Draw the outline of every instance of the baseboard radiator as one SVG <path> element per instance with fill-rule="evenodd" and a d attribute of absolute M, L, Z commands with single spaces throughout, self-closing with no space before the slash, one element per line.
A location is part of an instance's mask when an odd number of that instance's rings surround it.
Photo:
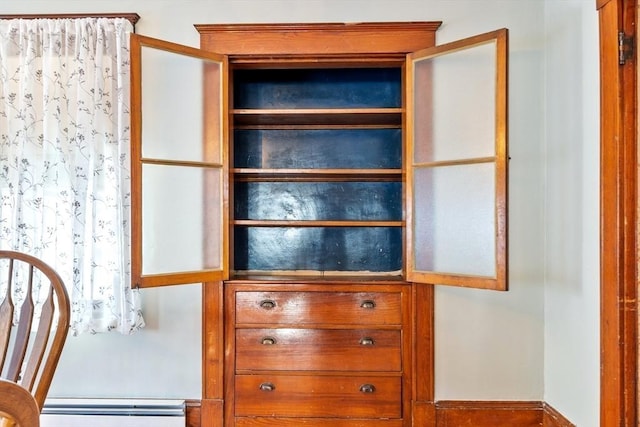
<path fill-rule="evenodd" d="M 185 400 L 143 399 L 48 399 L 43 408 L 41 418 L 41 427 L 185 427 L 186 423 Z"/>

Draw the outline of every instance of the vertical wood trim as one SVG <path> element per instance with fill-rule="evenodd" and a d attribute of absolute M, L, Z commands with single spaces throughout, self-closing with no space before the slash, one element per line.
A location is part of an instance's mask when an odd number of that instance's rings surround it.
<path fill-rule="evenodd" d="M 600 28 L 601 116 L 601 281 L 601 412 L 600 423 L 601 427 L 636 426 L 637 342 L 637 247 L 637 149 L 636 74 L 637 70 L 635 58 L 622 67 L 618 63 L 618 32 L 623 28 L 627 34 L 635 34 L 635 23 L 637 0 L 612 0 L 598 3 Z"/>
<path fill-rule="evenodd" d="M 227 308 L 224 313 L 224 323 L 226 326 L 224 345 L 225 351 L 225 365 L 224 374 L 226 379 L 226 383 L 224 389 L 224 397 L 225 401 L 224 410 L 225 426 L 232 427 L 235 425 L 235 353 L 236 300 L 236 286 L 230 284 L 226 284 L 224 292 L 224 300 Z"/>
<path fill-rule="evenodd" d="M 436 427 L 436 421 L 437 417 L 436 412 L 436 407 L 434 402 L 413 402 L 412 409 L 412 426 L 429 427 Z"/>
<path fill-rule="evenodd" d="M 200 426 L 207 427 L 223 427 L 224 418 L 223 417 L 223 400 L 203 399 L 202 401 Z M 190 427 L 196 427 L 194 426 L 187 426 Z"/>
<path fill-rule="evenodd" d="M 435 384 L 434 380 L 435 374 L 434 351 L 434 285 L 413 284 L 413 317 L 414 321 L 413 326 L 413 400 L 420 402 L 434 402 L 434 397 Z"/>
<path fill-rule="evenodd" d="M 435 391 L 434 322 L 434 305 L 435 289 L 434 285 L 418 284 L 413 283 L 412 288 L 412 320 L 412 334 L 413 338 L 412 359 L 412 409 L 411 418 L 413 426 L 430 427 L 436 427 L 436 409 L 434 401 Z"/>
<path fill-rule="evenodd" d="M 204 335 L 203 340 L 203 364 L 202 368 L 203 372 L 203 397 L 206 399 L 222 399 L 224 395 L 224 317 L 223 294 L 223 282 L 208 282 L 203 284 L 203 331 Z"/>
<path fill-rule="evenodd" d="M 622 27 L 625 34 L 634 37 L 636 52 L 621 69 L 623 82 L 621 91 L 622 95 L 623 139 L 624 148 L 623 159 L 623 180 L 624 184 L 623 201 L 624 250 L 623 277 L 621 287 L 622 298 L 619 307 L 622 319 L 624 349 L 622 367 L 624 386 L 624 398 L 623 409 L 625 425 L 637 427 L 638 423 L 638 319 L 638 218 L 638 127 L 637 49 L 638 31 L 636 27 L 638 0 L 623 0 L 623 18 Z"/>
<path fill-rule="evenodd" d="M 600 173 L 601 241 L 601 271 L 600 275 L 601 297 L 601 398 L 600 419 L 602 427 L 621 426 L 621 378 L 619 370 L 619 363 L 621 352 L 619 336 L 620 325 L 617 305 L 619 276 L 619 242 L 618 231 L 620 227 L 618 220 L 618 172 L 619 147 L 617 146 L 619 114 L 618 98 L 619 76 L 617 70 L 617 51 L 612 51 L 613 42 L 617 47 L 617 34 L 618 22 L 617 1 L 612 1 L 600 9 L 599 19 L 600 23 L 600 64 L 601 82 L 608 81 L 608 87 L 601 86 L 601 140 L 600 157 L 601 169 Z"/>
<path fill-rule="evenodd" d="M 414 320 L 414 297 L 413 286 L 405 284 L 402 288 L 402 300 L 401 304 L 402 310 L 402 369 L 403 373 L 402 378 L 402 390 L 407 391 L 402 393 L 402 415 L 406 426 L 410 425 L 409 421 L 412 415 L 412 403 L 413 395 L 411 392 L 413 385 L 413 379 L 416 371 L 413 366 L 413 359 L 414 355 L 413 344 L 415 337 L 413 328 Z"/>
<path fill-rule="evenodd" d="M 508 290 L 508 168 L 509 164 L 508 141 L 508 109 L 508 94 L 509 56 L 508 29 L 499 32 L 496 38 L 496 63 L 495 114 L 496 118 L 495 128 L 496 132 L 495 151 L 496 159 L 495 170 L 496 187 L 495 192 L 496 204 L 494 208 L 495 216 L 495 228 L 496 236 L 495 255 L 496 289 L 503 290 Z"/>
<path fill-rule="evenodd" d="M 141 148 L 142 132 L 142 113 L 141 109 L 142 95 L 142 84 L 141 80 L 142 70 L 141 60 L 142 50 L 139 38 L 133 34 L 130 39 L 130 162 L 131 210 L 130 208 L 131 244 L 130 252 L 131 260 L 131 286 L 135 288 L 140 287 L 142 271 L 142 213 L 140 208 L 142 204 L 142 168 L 140 160 L 142 156 Z"/>

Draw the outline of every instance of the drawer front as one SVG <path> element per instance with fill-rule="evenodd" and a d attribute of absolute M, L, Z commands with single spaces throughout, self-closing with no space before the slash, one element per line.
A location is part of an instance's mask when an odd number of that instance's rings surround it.
<path fill-rule="evenodd" d="M 401 330 L 335 329 L 291 329 L 236 329 L 236 370 L 290 370 L 357 371 L 392 371 L 399 372 L 401 368 Z"/>
<path fill-rule="evenodd" d="M 236 292 L 236 323 L 241 324 L 328 324 L 395 325 L 401 325 L 401 293 L 362 292 L 247 292 Z"/>
<path fill-rule="evenodd" d="M 236 375 L 235 380 L 235 415 L 239 417 L 248 416 L 313 417 L 359 418 L 401 418 L 401 377 L 343 376 L 296 376 L 262 375 Z"/>

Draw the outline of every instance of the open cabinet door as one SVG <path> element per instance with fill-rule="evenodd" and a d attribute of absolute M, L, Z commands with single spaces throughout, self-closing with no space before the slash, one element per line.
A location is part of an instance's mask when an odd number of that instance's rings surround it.
<path fill-rule="evenodd" d="M 197 49 L 133 34 L 131 38 L 132 118 L 131 174 L 132 178 L 132 286 L 145 287 L 224 280 L 228 274 L 227 257 L 227 177 L 228 165 L 226 145 L 228 135 L 227 114 L 228 61 L 226 57 Z"/>
<path fill-rule="evenodd" d="M 407 119 L 406 150 L 407 186 L 406 191 L 406 244 L 405 269 L 409 282 L 440 284 L 500 290 L 507 290 L 507 51 L 508 31 L 503 29 L 409 54 L 407 59 L 406 80 Z"/>

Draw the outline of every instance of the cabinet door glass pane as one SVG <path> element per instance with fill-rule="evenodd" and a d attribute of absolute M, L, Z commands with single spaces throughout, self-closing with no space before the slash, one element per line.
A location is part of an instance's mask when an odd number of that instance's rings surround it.
<path fill-rule="evenodd" d="M 460 274 L 495 277 L 495 265 L 494 176 L 494 167 L 490 164 L 474 164 L 451 167 L 422 168 L 415 171 L 415 180 L 421 183 L 415 198 L 416 235 L 428 237 L 417 240 L 415 257 L 417 270 L 424 271 L 454 272 Z"/>
<path fill-rule="evenodd" d="M 414 155 L 414 162 L 418 163 L 495 156 L 495 83 L 496 67 L 494 55 L 496 43 L 492 43 L 467 50 L 417 61 L 415 65 L 416 86 L 420 90 L 415 103 L 415 113 L 418 118 L 429 117 L 429 120 L 419 120 L 415 125 L 416 139 Z"/>
<path fill-rule="evenodd" d="M 143 185 L 145 189 L 142 201 L 142 211 L 145 216 L 142 235 L 143 257 L 143 275 L 200 270 L 221 269 L 221 244 L 219 235 L 208 230 L 220 230 L 222 219 L 218 205 L 221 191 L 221 170 L 212 169 L 172 166 L 143 165 Z M 201 196 L 207 191 L 207 197 Z"/>
<path fill-rule="evenodd" d="M 407 122 L 409 126 L 407 138 L 407 276 L 410 281 L 505 290 L 506 286 L 507 132 L 507 30 L 499 30 L 408 55 L 407 73 Z"/>
<path fill-rule="evenodd" d="M 201 121 L 203 104 L 202 95 L 201 61 L 197 59 L 178 55 L 152 48 L 142 48 L 142 77 L 143 81 L 142 90 L 143 119 L 142 124 L 142 157 L 147 158 L 156 158 L 182 160 L 202 160 L 202 125 Z"/>

